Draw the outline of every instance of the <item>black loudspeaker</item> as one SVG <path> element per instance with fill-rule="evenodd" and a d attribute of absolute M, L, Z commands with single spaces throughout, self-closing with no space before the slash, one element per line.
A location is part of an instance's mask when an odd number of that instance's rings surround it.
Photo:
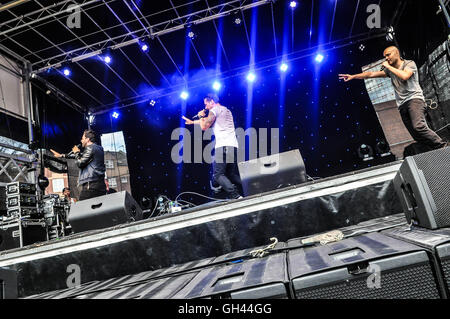
<path fill-rule="evenodd" d="M 450 298 L 450 228 L 435 230 L 429 230 L 424 228 L 404 226 L 400 227 L 397 227 L 384 231 L 383 234 L 401 240 L 409 242 L 422 247 L 428 251 L 432 257 L 432 262 L 435 268 L 435 272 L 437 276 L 441 289 L 442 293 L 446 298 Z"/>
<path fill-rule="evenodd" d="M 172 298 L 177 299 L 210 298 L 217 299 L 262 299 L 266 298 L 275 299 L 287 299 L 289 295 L 286 287 L 288 282 L 286 271 L 286 253 L 279 253 L 264 257 L 251 259 L 247 260 L 238 258 L 229 260 L 229 262 L 212 266 L 202 270 L 182 289 Z"/>
<path fill-rule="evenodd" d="M 8 269 L 0 268 L 0 299 L 15 299 L 18 297 L 17 284 L 17 275 L 16 271 Z"/>
<path fill-rule="evenodd" d="M 323 246 L 290 250 L 288 256 L 288 268 L 295 297 L 299 299 L 418 299 L 437 299 L 441 297 L 439 291 L 427 253 L 418 246 L 376 233 L 350 238 Z M 299 245 L 294 242 L 287 245 Z"/>
<path fill-rule="evenodd" d="M 238 163 L 238 167 L 244 193 L 245 196 L 263 193 L 269 191 L 278 189 L 293 185 L 300 184 L 306 182 L 306 177 L 305 166 L 299 150 L 297 149 L 290 151 L 272 155 Z"/>
<path fill-rule="evenodd" d="M 142 219 L 142 211 L 140 207 L 128 192 L 123 191 L 76 202 L 77 203 L 72 204 L 69 215 L 69 223 L 75 233 L 91 230 L 105 228 L 129 222 L 137 221 Z"/>
<path fill-rule="evenodd" d="M 450 198 L 449 194 L 450 184 L 450 147 L 444 148 L 406 158 L 394 179 L 394 186 L 403 208 L 403 210 L 409 223 L 413 222 L 414 224 L 431 229 L 433 229 L 450 226 Z"/>

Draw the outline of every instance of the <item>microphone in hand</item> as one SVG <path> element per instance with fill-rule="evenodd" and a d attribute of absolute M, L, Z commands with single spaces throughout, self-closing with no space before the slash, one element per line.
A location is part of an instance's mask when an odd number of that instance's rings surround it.
<path fill-rule="evenodd" d="M 73 155 L 75 153 L 73 149 L 66 155 L 68 156 Z M 82 147 L 81 143 L 80 145 L 79 143 L 76 147 L 79 149 Z"/>
<path fill-rule="evenodd" d="M 206 112 L 206 109 L 203 109 L 203 110 L 198 113 L 198 114 L 193 117 L 193 119 L 200 118 L 200 115 L 199 115 L 202 111 L 203 113 Z M 203 114 L 202 118 L 204 116 Z"/>

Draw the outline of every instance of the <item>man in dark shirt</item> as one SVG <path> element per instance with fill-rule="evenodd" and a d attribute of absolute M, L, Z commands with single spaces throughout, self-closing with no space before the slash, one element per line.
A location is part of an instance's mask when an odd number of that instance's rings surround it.
<path fill-rule="evenodd" d="M 83 151 L 81 152 L 77 145 L 72 148 L 72 154 L 60 154 L 52 150 L 51 150 L 55 157 L 71 158 L 75 158 L 77 165 L 80 169 L 78 181 L 78 185 L 80 192 L 79 201 L 107 194 L 106 193 L 106 186 L 104 181 L 105 177 L 104 152 L 102 147 L 96 143 L 97 139 L 96 133 L 92 130 L 85 130 L 81 139 L 81 144 Z"/>
<path fill-rule="evenodd" d="M 382 65 L 382 70 L 374 72 L 365 72 L 353 75 L 347 74 L 339 74 L 339 78 L 346 82 L 353 79 L 364 79 L 382 77 L 389 77 L 394 88 L 396 101 L 403 123 L 411 135 L 416 141 L 425 145 L 432 149 L 436 149 L 448 146 L 448 143 L 444 142 L 439 136 L 428 127 L 425 117 L 426 104 L 422 90 L 420 86 L 417 66 L 414 61 L 401 59 L 398 48 L 394 46 L 390 46 L 384 50 L 383 54 L 386 60 Z"/>

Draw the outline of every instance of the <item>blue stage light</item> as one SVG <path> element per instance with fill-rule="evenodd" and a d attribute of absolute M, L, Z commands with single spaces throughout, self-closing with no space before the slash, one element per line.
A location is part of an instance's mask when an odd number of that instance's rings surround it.
<path fill-rule="evenodd" d="M 250 82 L 254 82 L 256 78 L 256 75 L 254 73 L 250 72 L 247 76 L 247 80 Z"/>
<path fill-rule="evenodd" d="M 71 74 L 71 73 L 70 69 L 66 68 L 63 70 L 63 74 L 66 76 L 70 76 Z"/>
<path fill-rule="evenodd" d="M 113 112 L 112 115 L 113 118 L 117 119 L 118 118 L 120 114 L 117 112 Z"/>
<path fill-rule="evenodd" d="M 282 63 L 280 67 L 280 69 L 282 72 L 286 72 L 288 68 L 288 65 L 286 63 Z"/>
<path fill-rule="evenodd" d="M 187 91 L 183 91 L 180 95 L 180 97 L 184 100 L 186 100 L 189 96 L 188 92 Z"/>
<path fill-rule="evenodd" d="M 319 54 L 316 55 L 315 60 L 316 62 L 321 63 L 323 61 L 324 57 L 323 55 L 319 53 Z"/>
<path fill-rule="evenodd" d="M 221 83 L 217 81 L 216 80 L 213 84 L 213 86 L 212 86 L 215 91 L 219 91 L 221 87 Z"/>
<path fill-rule="evenodd" d="M 149 49 L 147 44 L 143 44 L 141 45 L 141 49 L 143 52 L 147 52 L 148 50 Z"/>
<path fill-rule="evenodd" d="M 111 57 L 109 56 L 105 56 L 104 58 L 104 62 L 108 64 L 111 62 Z"/>
<path fill-rule="evenodd" d="M 154 106 L 155 106 L 156 102 L 156 101 L 152 99 L 149 103 L 149 105 Z"/>
<path fill-rule="evenodd" d="M 290 3 L 290 7 L 293 8 L 295 8 L 297 6 L 297 2 L 295 1 L 291 1 Z"/>

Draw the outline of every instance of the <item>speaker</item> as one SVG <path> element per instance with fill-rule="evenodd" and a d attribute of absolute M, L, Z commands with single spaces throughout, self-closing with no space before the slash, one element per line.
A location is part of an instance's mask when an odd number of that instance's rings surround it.
<path fill-rule="evenodd" d="M 238 163 L 239 174 L 241 178 L 244 195 L 246 196 L 263 193 L 269 191 L 274 190 L 293 185 L 300 184 L 306 181 L 305 165 L 298 149 L 290 151 L 272 155 Z"/>
<path fill-rule="evenodd" d="M 0 268 L 0 300 L 3 299 L 17 299 L 18 295 L 17 284 L 17 275 L 16 271 L 10 269 Z"/>
<path fill-rule="evenodd" d="M 406 241 L 419 246 L 422 247 L 429 252 L 432 257 L 432 263 L 435 269 L 435 271 L 442 293 L 446 298 L 450 298 L 450 228 L 435 230 L 429 230 L 424 228 L 404 226 L 398 227 L 383 231 L 383 234 L 401 240 Z"/>
<path fill-rule="evenodd" d="M 416 155 L 405 159 L 393 181 L 396 192 L 399 198 L 404 212 L 409 223 L 413 223 L 426 228 L 433 229 L 450 226 L 450 198 L 449 194 L 450 184 L 450 147 L 440 149 Z"/>
<path fill-rule="evenodd" d="M 91 230 L 105 228 L 129 222 L 137 221 L 142 219 L 142 211 L 140 207 L 128 192 L 123 191 L 76 202 L 71 205 L 68 221 L 75 233 Z"/>
<path fill-rule="evenodd" d="M 427 253 L 421 248 L 415 245 L 392 238 L 379 233 L 371 233 L 316 247 L 294 249 L 288 252 L 288 269 L 291 280 L 292 289 L 296 298 L 301 299 L 422 299 L 437 299 L 441 297 L 439 291 Z"/>
<path fill-rule="evenodd" d="M 219 256 L 217 265 L 208 267 L 202 270 L 182 289 L 172 298 L 177 299 L 192 299 L 201 298 L 224 299 L 262 299 L 266 298 L 275 299 L 287 299 L 289 296 L 287 288 L 288 280 L 286 272 L 286 253 L 278 253 L 261 258 L 247 259 L 235 258 L 224 263 Z"/>

